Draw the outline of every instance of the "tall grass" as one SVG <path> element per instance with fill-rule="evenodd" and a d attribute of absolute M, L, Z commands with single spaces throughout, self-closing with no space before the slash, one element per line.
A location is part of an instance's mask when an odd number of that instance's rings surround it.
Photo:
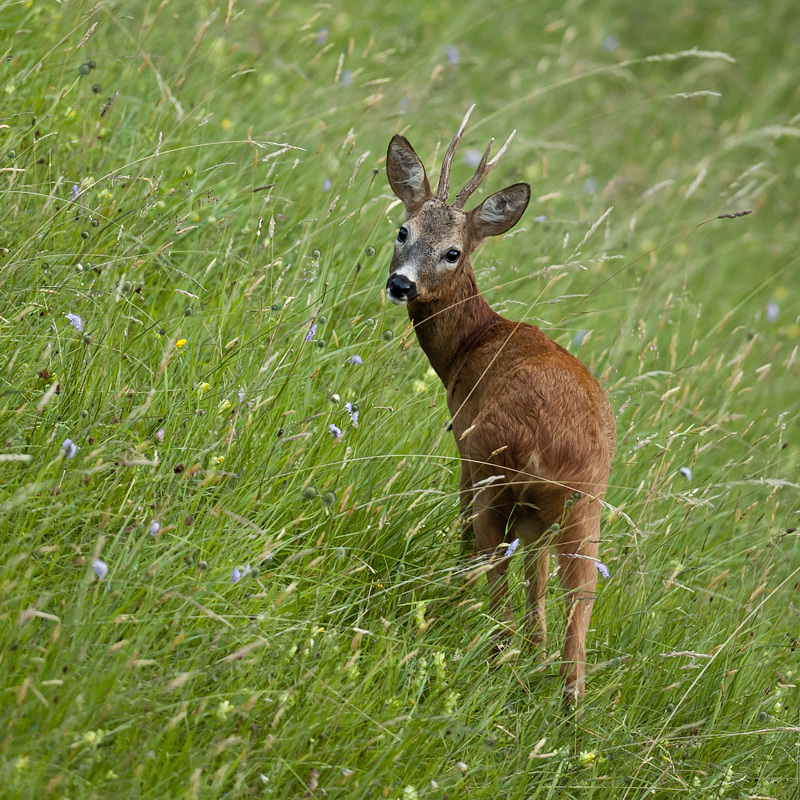
<path fill-rule="evenodd" d="M 0 472 L 0 673 L 2 677 L 0 783 L 7 798 L 214 797 L 794 798 L 800 786 L 797 651 L 800 572 L 797 390 L 800 354 L 796 228 L 798 185 L 798 19 L 790 2 L 736 8 L 709 1 L 646 8 L 630 2 L 356 5 L 248 2 L 48 3 L 0 1 L 2 52 L 0 143 Z M 535 196 L 519 230 L 487 246 L 477 259 L 478 282 L 495 308 L 538 323 L 601 376 L 617 414 L 618 440 L 600 555 L 609 568 L 593 614 L 587 699 L 577 720 L 560 712 L 558 670 L 563 611 L 556 578 L 547 601 L 552 633 L 543 664 L 519 642 L 495 657 L 484 589 L 470 590 L 460 576 L 456 456 L 443 395 L 402 313 L 381 294 L 400 210 L 386 186 L 382 157 L 392 132 L 405 131 L 427 164 L 437 163 L 466 106 L 479 103 L 452 180 L 467 180 L 470 151 L 516 127 L 519 136 L 483 192 L 528 179 Z"/>

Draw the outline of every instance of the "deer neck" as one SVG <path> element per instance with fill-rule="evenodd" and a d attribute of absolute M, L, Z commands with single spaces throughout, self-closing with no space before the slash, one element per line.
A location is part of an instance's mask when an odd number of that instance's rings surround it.
<path fill-rule="evenodd" d="M 414 325 L 418 340 L 433 368 L 444 384 L 448 387 L 470 345 L 482 332 L 503 319 L 491 309 L 479 292 L 471 269 L 467 269 L 464 281 L 459 284 L 457 291 L 447 297 L 427 302 L 416 301 L 408 306 L 409 317 Z"/>

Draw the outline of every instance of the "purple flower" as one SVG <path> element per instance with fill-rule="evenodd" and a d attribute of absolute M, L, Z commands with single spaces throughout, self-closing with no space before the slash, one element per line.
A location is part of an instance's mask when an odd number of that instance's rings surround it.
<path fill-rule="evenodd" d="M 328 178 L 326 178 L 323 185 L 323 192 L 328 192 L 331 188 L 331 180 Z"/>
<path fill-rule="evenodd" d="M 578 346 L 582 345 L 584 341 L 588 334 L 587 330 L 578 330 L 575 334 L 573 338 L 573 345 Z"/>
<path fill-rule="evenodd" d="M 519 538 L 507 545 L 506 556 L 510 557 L 515 553 L 519 546 L 520 542 Z"/>
<path fill-rule="evenodd" d="M 63 448 L 64 452 L 66 458 L 70 459 L 74 457 L 77 451 L 77 447 L 74 442 L 70 439 L 66 438 L 62 443 L 61 447 Z"/>
<path fill-rule="evenodd" d="M 315 40 L 316 44 L 321 46 L 325 44 L 327 40 L 329 31 L 327 27 L 322 27 L 318 32 Z"/>
<path fill-rule="evenodd" d="M 312 340 L 317 330 L 317 324 L 312 324 L 312 325 L 305 338 L 306 343 L 307 342 Z"/>
<path fill-rule="evenodd" d="M 79 187 L 77 184 L 73 184 L 72 191 L 72 202 L 76 201 L 79 195 Z"/>
<path fill-rule="evenodd" d="M 446 49 L 447 60 L 451 64 L 457 64 L 459 61 L 459 56 L 458 49 L 453 45 L 448 45 Z"/>
<path fill-rule="evenodd" d="M 603 563 L 599 561 L 595 561 L 595 565 L 598 571 L 604 578 L 610 578 L 610 573 L 607 566 Z"/>
<path fill-rule="evenodd" d="M 354 355 L 348 359 L 347 363 L 355 365 L 359 365 L 364 363 L 362 358 L 358 355 Z"/>
<path fill-rule="evenodd" d="M 83 323 L 82 318 L 78 315 L 71 313 L 66 313 L 65 315 L 69 321 L 79 332 L 83 332 Z"/>
<path fill-rule="evenodd" d="M 95 560 L 92 565 L 93 568 L 99 580 L 103 580 L 106 576 L 108 571 L 108 565 L 104 562 L 100 560 Z"/>
<path fill-rule="evenodd" d="M 251 572 L 251 568 L 248 563 L 246 566 L 240 569 L 239 567 L 235 567 L 232 574 L 232 582 L 235 583 L 239 581 L 244 576 Z"/>
<path fill-rule="evenodd" d="M 344 70 L 341 77 L 342 86 L 347 89 L 352 83 L 353 75 L 351 70 Z"/>
<path fill-rule="evenodd" d="M 160 442 L 164 442 L 165 432 L 163 428 L 161 428 L 155 433 L 155 437 L 156 441 Z"/>
<path fill-rule="evenodd" d="M 331 423 L 328 427 L 328 431 L 336 440 L 340 439 L 342 435 L 342 430 L 335 425 Z"/>
<path fill-rule="evenodd" d="M 351 419 L 352 425 L 357 425 L 359 413 L 358 409 L 354 409 L 352 403 L 346 401 L 345 405 L 345 409 Z"/>
<path fill-rule="evenodd" d="M 767 304 L 766 309 L 766 317 L 769 322 L 773 322 L 778 319 L 779 313 L 779 307 L 778 302 L 772 301 Z"/>
<path fill-rule="evenodd" d="M 153 521 L 150 526 L 149 530 L 151 537 L 155 537 L 156 533 L 160 530 L 160 525 L 157 521 Z"/>

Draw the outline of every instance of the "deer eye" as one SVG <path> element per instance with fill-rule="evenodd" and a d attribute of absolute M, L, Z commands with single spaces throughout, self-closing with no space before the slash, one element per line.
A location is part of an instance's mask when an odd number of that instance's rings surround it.
<path fill-rule="evenodd" d="M 408 235 L 408 230 L 405 226 L 401 226 L 398 232 L 397 237 L 397 241 L 403 242 L 407 239 Z"/>
<path fill-rule="evenodd" d="M 460 256 L 460 252 L 455 249 L 451 249 L 445 254 L 445 258 L 449 263 L 453 264 L 457 262 Z"/>

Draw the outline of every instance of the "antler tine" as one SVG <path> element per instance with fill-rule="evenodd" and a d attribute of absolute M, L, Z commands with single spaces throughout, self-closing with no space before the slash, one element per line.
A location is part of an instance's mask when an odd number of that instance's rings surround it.
<path fill-rule="evenodd" d="M 514 130 L 492 160 L 487 162 L 488 157 L 494 140 L 491 140 L 479 164 L 475 174 L 470 181 L 458 195 L 454 203 L 454 207 L 459 209 L 463 208 L 466 202 L 495 165 L 497 164 L 508 148 L 516 133 L 516 130 Z"/>
<path fill-rule="evenodd" d="M 471 114 L 475 107 L 474 103 L 466 113 L 456 133 L 448 147 L 443 160 L 437 190 L 436 198 L 443 202 L 447 201 L 449 189 L 449 178 L 454 154 L 458 144 L 463 134 Z"/>

